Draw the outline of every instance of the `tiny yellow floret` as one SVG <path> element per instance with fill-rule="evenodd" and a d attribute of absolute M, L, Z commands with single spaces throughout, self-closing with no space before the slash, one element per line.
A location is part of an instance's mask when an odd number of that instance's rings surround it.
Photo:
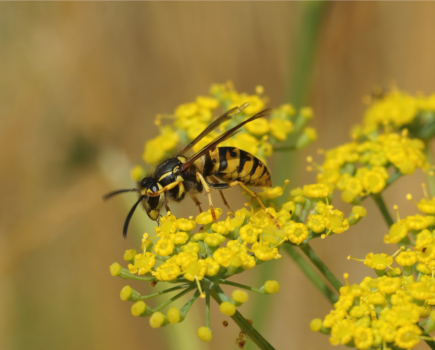
<path fill-rule="evenodd" d="M 118 276 L 120 273 L 122 268 L 120 264 L 115 262 L 116 263 L 113 263 L 110 267 L 110 272 L 112 276 Z"/>
<path fill-rule="evenodd" d="M 139 302 L 134 303 L 131 308 L 131 312 L 133 316 L 140 316 L 145 313 L 146 309 L 146 305 L 145 302 L 141 301 L 137 301 Z"/>
<path fill-rule="evenodd" d="M 317 332 L 322 328 L 323 324 L 322 320 L 318 318 L 314 319 L 310 322 L 310 330 L 316 332 Z"/>
<path fill-rule="evenodd" d="M 249 297 L 248 293 L 242 290 L 238 290 L 238 289 L 233 291 L 232 296 L 233 300 L 238 303 L 242 304 L 248 301 Z"/>
<path fill-rule="evenodd" d="M 153 328 L 158 328 L 162 326 L 165 320 L 165 315 L 160 312 L 155 312 L 151 315 L 150 322 L 150 326 Z"/>
<path fill-rule="evenodd" d="M 279 292 L 280 288 L 280 285 L 278 281 L 272 280 L 268 280 L 264 285 L 264 287 L 265 291 L 269 294 L 271 294 Z"/>
<path fill-rule="evenodd" d="M 212 333 L 210 329 L 207 327 L 200 327 L 197 331 L 197 335 L 199 339 L 200 339 L 204 342 L 207 342 L 211 341 L 212 337 Z"/>
<path fill-rule="evenodd" d="M 236 309 L 235 305 L 230 302 L 225 301 L 220 304 L 220 311 L 224 314 L 228 316 L 232 316 L 235 314 L 236 310 Z"/>
<path fill-rule="evenodd" d="M 130 286 L 126 286 L 121 290 L 120 295 L 121 300 L 125 301 L 129 299 L 133 292 L 132 288 Z"/>
<path fill-rule="evenodd" d="M 126 250 L 124 254 L 123 259 L 126 261 L 130 261 L 134 260 L 134 256 L 135 257 L 137 253 L 135 249 L 128 249 L 130 250 Z"/>
<path fill-rule="evenodd" d="M 169 309 L 167 313 L 168 322 L 174 324 L 180 322 L 181 316 L 179 309 L 175 307 L 173 307 Z"/>

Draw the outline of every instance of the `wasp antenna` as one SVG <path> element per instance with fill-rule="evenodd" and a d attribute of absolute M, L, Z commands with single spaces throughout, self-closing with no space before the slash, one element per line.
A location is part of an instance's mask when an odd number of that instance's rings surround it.
<path fill-rule="evenodd" d="M 127 234 L 127 232 L 130 220 L 136 208 L 141 201 L 145 196 L 141 195 L 138 200 L 133 206 L 128 214 L 126 219 L 125 222 L 123 230 L 123 237 L 126 238 Z"/>
<path fill-rule="evenodd" d="M 140 194 L 140 190 L 135 188 L 131 189 L 124 189 L 118 190 L 108 193 L 103 196 L 103 200 L 106 200 L 118 194 L 128 192 L 136 192 Z"/>

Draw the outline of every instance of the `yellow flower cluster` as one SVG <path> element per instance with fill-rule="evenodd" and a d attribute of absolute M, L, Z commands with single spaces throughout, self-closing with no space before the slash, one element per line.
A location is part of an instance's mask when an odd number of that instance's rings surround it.
<path fill-rule="evenodd" d="M 167 154 L 175 151 L 178 143 L 186 145 L 198 136 L 211 122 L 218 115 L 217 110 L 224 112 L 234 107 L 249 102 L 248 106 L 232 120 L 225 123 L 205 137 L 192 149 L 196 152 L 201 149 L 221 133 L 235 126 L 247 118 L 265 109 L 268 98 L 263 96 L 263 90 L 262 86 L 257 86 L 256 93 L 252 95 L 238 92 L 229 81 L 225 84 L 212 84 L 209 96 L 198 96 L 195 101 L 183 104 L 177 107 L 172 115 L 157 115 L 155 123 L 160 128 L 160 135 L 146 143 L 143 158 L 146 163 L 154 165 L 162 159 Z M 297 137 L 296 148 L 303 148 L 316 139 L 317 135 L 313 128 L 305 127 L 306 123 L 313 117 L 312 109 L 305 107 L 298 112 L 289 104 L 284 104 L 278 108 L 274 109 L 269 119 L 260 118 L 245 125 L 241 131 L 232 138 L 222 143 L 221 146 L 230 146 L 239 148 L 252 154 L 263 161 L 272 154 L 274 144 L 284 141 L 291 135 Z M 166 123 L 166 118 L 171 123 Z"/>
<path fill-rule="evenodd" d="M 389 231 L 384 237 L 384 242 L 390 244 L 398 244 L 402 247 L 393 255 L 369 253 L 363 260 L 357 259 L 375 271 L 377 278 L 366 277 L 359 285 L 348 285 L 340 288 L 339 300 L 334 305 L 334 309 L 322 320 L 317 318 L 311 322 L 311 330 L 330 335 L 331 344 L 336 345 L 341 344 L 360 349 L 412 349 L 422 340 L 433 341 L 427 334 L 435 330 L 435 313 L 432 309 L 435 301 L 435 199 L 428 197 L 425 190 L 425 198 L 415 204 L 424 215 L 418 214 L 401 219 L 396 205 L 397 222 L 393 223 L 385 209 L 383 213 L 389 223 Z M 309 161 L 319 169 L 318 182 L 332 184 L 341 191 L 343 200 L 350 203 L 360 203 L 367 195 L 373 195 L 377 204 L 382 202 L 381 197 L 375 197 L 399 176 L 412 174 L 417 169 L 421 169 L 431 174 L 425 153 L 425 140 L 433 136 L 432 128 L 435 124 L 435 95 L 428 97 L 420 96 L 414 97 L 394 89 L 381 99 L 376 99 L 365 113 L 363 125 L 353 129 L 354 141 L 325 152 L 325 161 L 320 167 Z M 412 200 L 412 196 L 408 194 L 407 199 Z M 401 267 L 394 267 L 394 261 Z"/>
<path fill-rule="evenodd" d="M 199 214 L 195 220 L 182 218 L 178 219 L 170 213 L 162 217 L 160 227 L 155 228 L 157 241 L 150 240 L 148 234 L 144 234 L 142 246 L 143 253 L 136 254 L 136 250 L 128 250 L 123 258 L 131 262 L 128 266 L 129 273 L 153 276 L 160 281 L 172 281 L 180 277 L 190 281 L 201 280 L 206 276 L 210 277 L 218 275 L 226 278 L 234 274 L 250 269 L 262 262 L 282 257 L 278 252 L 279 245 L 288 240 L 293 240 L 298 231 L 294 222 L 290 220 L 291 216 L 287 208 L 294 206 L 293 202 L 288 202 L 277 212 L 272 208 L 268 208 L 267 214 L 263 209 L 256 212 L 244 208 L 236 211 L 233 217 L 229 216 L 223 221 L 214 222 L 210 210 Z M 279 231 L 272 217 L 276 218 L 283 229 Z M 198 224 L 204 226 L 196 233 L 192 233 Z M 218 220 L 222 213 L 218 207 L 215 211 Z M 304 233 L 301 237 L 308 237 L 308 231 L 305 226 Z M 156 267 L 156 260 L 164 262 Z"/>
<path fill-rule="evenodd" d="M 413 174 L 416 169 L 429 170 L 430 166 L 426 160 L 424 140 L 434 136 L 435 130 L 435 94 L 428 97 L 420 96 L 412 96 L 398 90 L 394 89 L 382 98 L 374 100 L 371 106 L 365 112 L 363 125 L 354 127 L 352 133 L 353 141 L 332 149 L 322 152 L 325 157 L 323 164 L 317 166 L 309 156 L 308 161 L 313 164 L 308 167 L 309 171 L 316 167 L 319 172 L 317 179 L 320 182 L 327 182 L 334 185 L 340 190 L 343 201 L 350 203 L 357 204 L 367 195 L 380 193 L 384 189 L 399 176 Z"/>
<path fill-rule="evenodd" d="M 434 214 L 435 204 L 434 198 L 429 199 L 425 189 L 426 198 L 421 199 L 416 205 L 419 210 L 425 215 L 415 214 L 417 215 L 408 216 L 404 219 L 400 219 L 398 212 L 397 206 L 395 206 L 398 219 L 390 228 L 388 234 L 384 236 L 384 243 L 398 243 L 412 248 L 406 252 L 402 252 L 396 260 L 400 265 L 405 266 L 409 269 L 415 268 L 421 274 L 432 275 L 435 270 L 435 218 Z M 408 193 L 407 199 L 412 200 L 412 196 Z M 398 260 L 401 256 L 406 257 L 406 260 Z"/>
<path fill-rule="evenodd" d="M 403 246 L 392 256 L 384 253 L 375 254 L 370 252 L 364 260 L 353 259 L 363 261 L 366 266 L 374 269 L 379 278 L 366 277 L 359 285 L 348 285 L 340 289 L 340 296 L 332 311 L 327 315 L 323 321 L 316 319 L 312 321 L 311 326 L 312 330 L 331 335 L 330 342 L 334 345 L 343 344 L 357 347 L 359 349 L 378 348 L 382 349 L 394 346 L 403 349 L 410 349 L 416 346 L 421 339 L 432 340 L 424 335 L 419 323 L 425 318 L 426 327 L 425 331 L 429 333 L 435 330 L 435 313 L 432 309 L 435 303 L 435 216 L 429 215 L 423 216 L 418 214 L 401 219 L 397 213 L 398 221 L 391 226 L 388 234 L 384 238 L 385 243 L 397 243 Z M 415 204 L 425 214 L 433 214 L 433 199 L 426 198 Z M 400 267 L 393 268 L 394 259 Z M 414 270 L 418 273 L 417 278 L 413 274 Z M 412 196 L 408 195 L 407 199 L 412 200 Z"/>
<path fill-rule="evenodd" d="M 230 277 L 270 260 L 282 258 L 279 252 L 283 244 L 301 245 L 314 238 L 342 233 L 366 215 L 365 208 L 355 206 L 348 218 L 344 218 L 344 213 L 328 204 L 334 187 L 327 184 L 314 184 L 291 190 L 289 199 L 283 204 L 278 206 L 278 200 L 284 196 L 284 186 L 264 190 L 258 194 L 267 200 L 268 206 L 266 210 L 251 206 L 249 210 L 243 207 L 221 221 L 222 209 L 216 208 L 215 213 L 218 220 L 214 222 L 210 210 L 202 212 L 195 218 L 177 218 L 169 212 L 160 219 L 160 226 L 155 228 L 156 234 L 154 238 L 144 234 L 140 253 L 134 249 L 126 250 L 123 259 L 129 263 L 126 269 L 115 263 L 111 266 L 111 275 L 129 279 L 137 279 L 146 281 L 180 283 L 177 287 L 169 288 L 163 292 L 185 289 L 180 294 L 196 290 L 193 301 L 205 291 L 221 284 L 242 286 L 226 280 Z M 149 298 L 127 286 L 121 292 L 121 299 L 135 302 L 132 308 L 132 314 L 136 316 L 151 316 L 150 325 L 155 328 L 183 321 L 190 306 L 180 310 L 171 308 L 166 316 L 160 312 L 162 306 L 151 310 L 143 300 Z M 233 293 L 233 298 L 222 302 L 220 308 L 222 313 L 232 316 L 240 305 L 248 300 L 246 292 L 238 290 Z M 265 294 L 279 292 L 279 284 L 275 281 L 268 281 L 259 289 L 244 286 L 249 290 Z M 203 327 L 197 332 L 200 339 L 207 341 L 211 340 L 211 329 Z"/>
<path fill-rule="evenodd" d="M 425 124 L 434 122 L 435 102 L 435 93 L 427 97 L 421 94 L 414 96 L 401 91 L 394 87 L 392 90 L 379 99 L 375 99 L 370 107 L 365 112 L 363 121 L 363 125 L 359 130 L 365 134 L 368 134 L 386 125 L 389 125 L 396 129 L 400 129 L 405 127 L 414 129 L 414 124 L 419 124 L 423 119 Z"/>
<path fill-rule="evenodd" d="M 401 270 L 397 268 L 387 275 L 376 278 L 367 277 L 358 285 L 348 285 L 341 288 L 338 302 L 334 304 L 334 309 L 322 320 L 316 319 L 311 322 L 311 329 L 326 334 L 330 334 L 330 341 L 333 346 L 341 344 L 362 349 L 383 349 L 394 346 L 403 349 L 410 349 L 416 346 L 424 338 L 418 323 L 420 319 L 428 318 L 431 314 L 432 307 L 435 303 L 435 279 L 431 276 L 420 276 L 417 282 L 412 274 L 407 274 L 407 269 Z M 402 252 L 395 260 L 404 267 L 411 263 L 413 259 L 409 259 L 408 252 Z M 376 257 L 384 263 L 392 263 L 392 257 L 385 254 L 381 257 Z M 427 322 L 431 326 L 427 331 L 435 330 L 435 322 L 430 317 Z"/>
<path fill-rule="evenodd" d="M 340 289 L 340 296 L 338 302 L 334 304 L 334 309 L 322 320 L 316 319 L 311 322 L 311 330 L 331 335 L 330 341 L 333 346 L 341 344 L 362 349 L 385 349 L 393 346 L 403 349 L 411 349 L 417 345 L 423 337 L 418 323 L 421 318 L 427 318 L 431 314 L 432 306 L 435 301 L 435 281 L 432 277 L 426 276 L 421 277 L 419 281 L 415 281 L 413 275 L 401 276 L 401 270 L 397 269 L 395 276 L 389 276 L 385 275 L 377 278 L 366 277 L 359 285 L 355 284 L 345 286 Z M 400 260 L 399 255 L 395 260 Z"/>
<path fill-rule="evenodd" d="M 333 184 L 342 192 L 342 198 L 345 202 L 357 204 L 367 195 L 379 193 L 384 190 L 391 180 L 401 174 L 406 175 L 412 174 L 417 169 L 427 170 L 429 168 L 424 151 L 425 145 L 420 139 L 411 139 L 405 129 L 402 133 L 388 132 L 379 135 L 371 140 L 351 142 L 325 152 L 325 161 L 321 166 L 317 166 L 319 170 L 317 181 Z M 390 176 L 390 168 L 394 169 L 395 173 Z M 311 158 L 307 158 L 309 162 L 313 163 Z"/>

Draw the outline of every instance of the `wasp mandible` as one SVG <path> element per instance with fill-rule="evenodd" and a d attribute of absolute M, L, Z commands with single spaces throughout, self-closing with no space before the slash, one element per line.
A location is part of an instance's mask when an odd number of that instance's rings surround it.
<path fill-rule="evenodd" d="M 214 221 L 216 221 L 216 216 L 214 211 L 210 192 L 211 188 L 219 190 L 225 205 L 231 210 L 221 190 L 239 185 L 254 199 L 256 199 L 264 210 L 267 210 L 255 192 L 246 187 L 272 187 L 271 173 L 264 163 L 251 154 L 235 147 L 216 147 L 221 143 L 236 134 L 242 126 L 256 119 L 267 116 L 271 113 L 271 109 L 264 110 L 233 127 L 219 136 L 192 156 L 188 157 L 184 155 L 193 148 L 198 142 L 224 122 L 231 119 L 250 104 L 246 103 L 239 107 L 234 107 L 215 120 L 205 130 L 177 155 L 166 160 L 157 166 L 153 173 L 140 181 L 137 188 L 118 190 L 107 194 L 102 198 L 107 199 L 118 194 L 128 192 L 136 192 L 140 196 L 128 214 L 123 229 L 123 236 L 126 237 L 129 223 L 132 216 L 139 203 L 141 202 L 150 219 L 155 221 L 159 219 L 161 210 L 164 205 L 169 212 L 168 201 L 181 202 L 188 193 L 202 213 L 200 203 L 195 195 L 204 191 L 208 196 L 210 211 Z M 279 223 L 272 217 L 278 229 Z"/>

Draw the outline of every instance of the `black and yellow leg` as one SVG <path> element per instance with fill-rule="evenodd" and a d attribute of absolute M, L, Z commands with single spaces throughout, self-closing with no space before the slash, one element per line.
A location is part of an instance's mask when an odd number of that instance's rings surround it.
<path fill-rule="evenodd" d="M 234 215 L 234 213 L 233 211 L 226 200 L 222 191 L 222 190 L 219 189 L 219 192 L 223 201 L 224 205 L 229 209 L 230 213 L 230 215 Z M 216 184 L 219 184 L 219 182 L 216 178 L 212 177 L 210 177 L 211 181 Z M 211 187 L 213 187 L 212 185 Z"/>
<path fill-rule="evenodd" d="M 269 213 L 268 213 L 267 209 L 262 202 L 256 193 L 247 188 L 247 186 L 243 183 L 239 181 L 234 181 L 230 183 L 227 184 L 231 187 L 237 186 L 237 185 L 241 186 L 244 190 L 246 192 L 254 199 L 256 199 L 264 211 L 271 217 L 278 229 L 281 229 L 279 224 L 277 220 Z"/>
<path fill-rule="evenodd" d="M 202 204 L 200 202 L 195 195 L 191 195 L 193 201 L 195 202 L 196 206 L 198 206 L 200 213 L 202 213 L 202 209 L 200 205 Z"/>
<path fill-rule="evenodd" d="M 197 180 L 198 178 L 201 182 L 207 194 L 209 200 L 209 204 L 210 210 L 213 220 L 213 221 L 217 221 L 216 215 L 214 210 L 211 197 L 210 188 L 208 184 L 201 173 L 197 172 L 196 174 Z"/>
<path fill-rule="evenodd" d="M 174 188 L 179 185 L 183 181 L 176 181 L 172 183 L 171 183 L 155 192 L 151 192 L 149 189 L 147 193 L 146 194 L 147 196 L 152 197 L 156 197 L 163 193 L 168 191 Z"/>

